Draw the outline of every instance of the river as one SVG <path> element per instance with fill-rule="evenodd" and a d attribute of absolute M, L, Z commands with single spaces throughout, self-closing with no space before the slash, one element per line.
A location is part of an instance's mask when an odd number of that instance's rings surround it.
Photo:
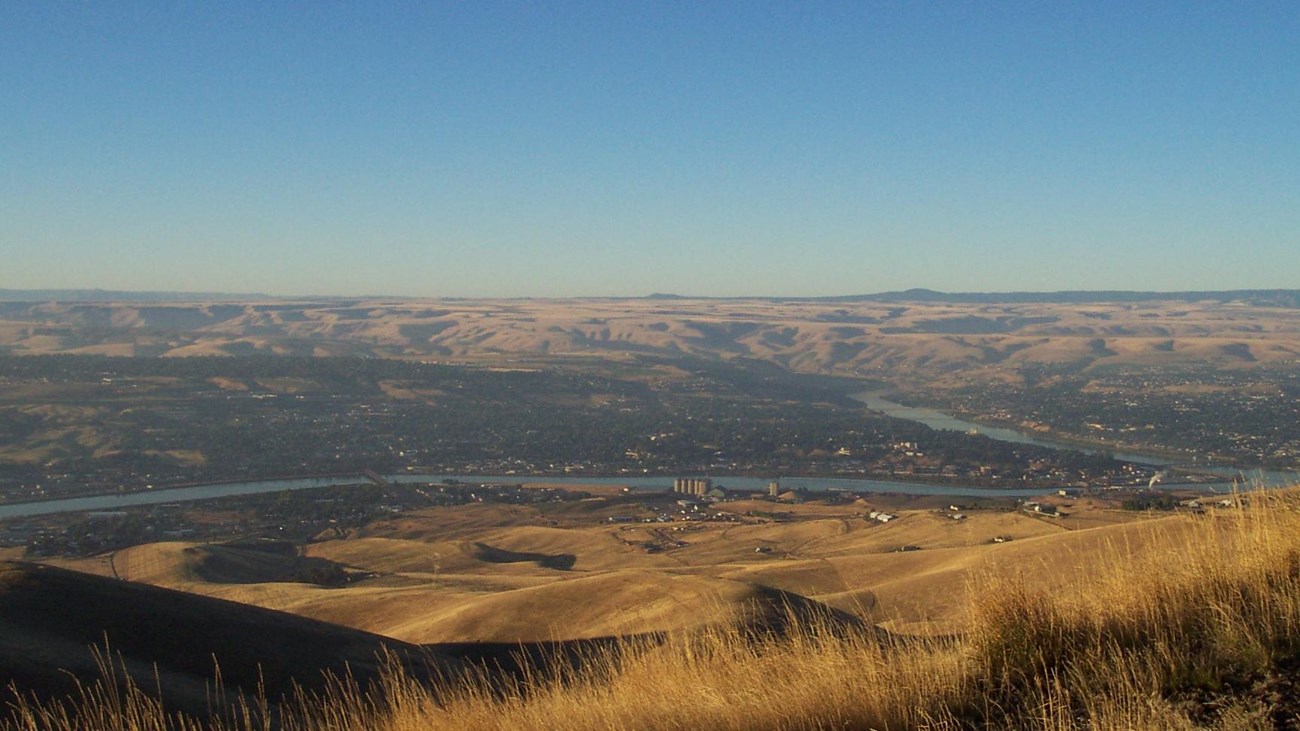
<path fill-rule="evenodd" d="M 868 408 L 895 417 L 918 422 L 936 429 L 970 432 L 974 431 L 1000 441 L 1035 445 L 1055 449 L 1070 449 L 1092 454 L 1107 453 L 1118 459 L 1148 466 L 1161 468 L 1174 466 L 1170 459 L 1151 454 L 1106 450 L 1070 443 L 1012 429 L 990 426 L 969 421 L 929 408 L 908 406 L 885 399 L 879 391 L 866 391 L 850 396 Z M 1188 471 L 1218 474 L 1241 483 L 1271 487 L 1300 484 L 1300 472 L 1259 469 L 1242 469 L 1230 466 L 1182 465 Z M 1232 488 L 1230 481 L 1211 486 L 1217 488 Z"/>
<path fill-rule="evenodd" d="M 0 504 L 0 520 L 70 512 L 114 511 L 132 507 L 316 488 L 369 484 L 363 475 L 236 482 L 160 489 L 130 493 L 7 504 Z M 1025 497 L 1050 492 L 1050 488 L 1015 489 L 978 487 L 919 482 L 900 482 L 865 479 L 808 477 L 781 479 L 783 489 L 802 488 L 814 491 L 843 490 L 847 491 L 923 495 Z M 852 396 L 867 408 L 900 418 L 916 421 L 936 429 L 975 431 L 994 439 L 1058 449 L 1072 449 L 1094 453 L 1100 451 L 1017 431 L 974 423 L 931 409 L 907 406 L 884 399 L 879 392 L 869 391 Z M 398 483 L 434 483 L 449 479 L 470 483 L 516 484 L 548 484 L 577 487 L 585 485 L 620 485 L 647 492 L 668 490 L 672 487 L 673 476 L 649 477 L 612 476 L 598 477 L 491 475 L 436 475 L 408 473 L 382 476 L 386 481 Z M 1263 470 L 1240 471 L 1235 468 L 1195 466 L 1194 470 L 1221 474 L 1230 479 L 1220 483 L 1178 487 L 1216 492 L 1232 490 L 1235 481 L 1246 485 L 1267 487 L 1300 484 L 1300 473 Z M 765 491 L 769 479 L 733 476 L 714 478 L 718 486 Z M 1169 462 L 1150 455 L 1111 451 L 1116 458 L 1154 467 L 1168 467 Z"/>
<path fill-rule="evenodd" d="M 995 440 L 1040 446 L 1055 449 L 1070 449 L 1091 454 L 1100 453 L 1104 450 L 1053 440 L 1037 435 L 1006 428 L 994 427 L 967 421 L 933 409 L 907 406 L 885 399 L 879 392 L 869 391 L 851 395 L 853 399 L 862 403 L 870 409 L 895 417 L 918 422 L 939 430 L 950 430 L 966 432 L 976 431 Z M 1108 451 L 1117 459 L 1149 466 L 1169 466 L 1169 460 L 1148 454 Z"/>
<path fill-rule="evenodd" d="M 371 484 L 364 475 L 323 477 L 225 483 L 150 490 L 141 492 L 5 504 L 0 504 L 0 520 L 73 512 L 109 512 L 134 507 L 308 489 Z M 972 487 L 916 482 L 898 482 L 861 479 L 801 477 L 780 479 L 782 489 L 802 488 L 814 491 L 842 490 L 852 492 L 896 493 L 918 495 L 1021 497 L 1043 494 L 1047 489 L 1007 489 Z M 427 484 L 451 480 L 473 484 L 540 484 L 573 487 L 588 485 L 612 485 L 629 487 L 638 492 L 663 492 L 672 488 L 674 476 L 638 477 L 618 476 L 602 477 L 424 474 L 405 473 L 381 476 L 388 482 L 403 484 Z M 765 478 L 731 476 L 713 479 L 716 485 L 728 488 L 765 491 L 770 480 Z"/>

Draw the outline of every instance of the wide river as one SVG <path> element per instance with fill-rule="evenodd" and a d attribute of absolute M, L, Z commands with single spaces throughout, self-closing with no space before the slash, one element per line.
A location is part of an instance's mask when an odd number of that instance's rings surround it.
<path fill-rule="evenodd" d="M 158 489 L 148 491 L 7 504 L 0 504 L 0 520 L 70 512 L 92 512 L 115 511 L 133 507 L 307 489 L 371 484 L 363 475 L 339 476 L 241 482 Z M 406 484 L 439 483 L 445 479 L 474 484 L 486 483 L 509 485 L 523 484 L 576 487 L 595 485 L 627 486 L 638 492 L 661 492 L 671 489 L 674 477 L 617 476 L 601 477 L 495 475 L 410 474 L 382 475 L 387 482 Z M 1007 489 L 972 487 L 915 482 L 900 482 L 858 479 L 801 477 L 780 479 L 782 489 L 803 488 L 814 491 L 885 492 L 916 495 L 1023 496 L 1043 494 L 1047 489 Z M 713 480 L 716 485 L 735 489 L 765 490 L 770 480 L 765 478 L 729 476 Z"/>
<path fill-rule="evenodd" d="M 886 399 L 877 391 L 866 391 L 850 396 L 872 410 L 896 417 L 922 423 L 934 429 L 975 432 L 1000 441 L 1034 445 L 1056 449 L 1071 449 L 1091 454 L 1097 454 L 1106 451 L 1117 459 L 1154 467 L 1170 467 L 1174 464 L 1170 459 L 1151 454 L 1098 449 L 1044 437 L 1037 434 L 971 422 L 934 409 L 907 406 Z M 1231 480 L 1270 487 L 1300 484 L 1300 472 L 1257 469 L 1244 470 L 1230 466 L 1182 465 L 1192 471 L 1223 475 L 1230 481 L 1213 487 L 1231 487 Z"/>
<path fill-rule="evenodd" d="M 1087 453 L 1097 453 L 1101 450 L 1074 445 L 1011 429 L 988 426 L 964 420 L 933 409 L 906 406 L 886 399 L 878 392 L 868 391 L 850 396 L 870 409 L 895 417 L 918 422 L 939 430 L 950 430 L 966 432 L 976 431 L 981 434 L 1000 441 L 1034 445 L 1057 449 L 1072 449 Z M 1120 452 L 1111 452 L 1116 459 L 1152 466 L 1167 466 L 1170 461 L 1152 455 Z"/>
<path fill-rule="evenodd" d="M 339 476 L 221 483 L 118 494 L 7 504 L 0 504 L 0 520 L 70 512 L 114 511 L 132 507 L 317 488 L 369 484 L 363 475 Z M 991 488 L 932 483 L 843 478 L 781 478 L 782 489 L 801 488 L 816 491 L 841 490 L 855 492 L 963 496 L 1029 496 L 1047 493 L 1049 488 L 1021 489 Z M 931 428 L 964 431 L 974 430 L 995 439 L 1059 449 L 1093 450 L 1012 430 L 972 423 L 932 409 L 909 407 L 885 399 L 877 392 L 863 392 L 853 397 L 870 409 L 925 424 Z M 582 477 L 559 476 L 398 474 L 383 476 L 386 481 L 397 483 L 428 483 L 451 479 L 467 483 L 538 484 L 580 487 L 584 485 L 619 485 L 646 492 L 667 490 L 672 487 L 673 476 L 646 477 L 638 476 Z M 1228 479 L 1221 483 L 1195 486 L 1208 491 L 1232 490 L 1234 479 L 1251 485 L 1274 486 L 1300 483 L 1300 472 L 1254 471 L 1240 472 L 1233 468 L 1213 468 L 1198 466 L 1197 470 L 1221 473 Z M 714 481 L 724 487 L 753 490 L 766 490 L 768 478 L 728 476 Z M 1169 462 L 1150 455 L 1115 453 L 1117 458 L 1153 466 L 1167 466 Z"/>

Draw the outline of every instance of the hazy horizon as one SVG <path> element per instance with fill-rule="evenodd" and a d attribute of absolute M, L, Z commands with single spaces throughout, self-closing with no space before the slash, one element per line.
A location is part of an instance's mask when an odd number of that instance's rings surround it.
<path fill-rule="evenodd" d="M 1293 160 L 1300 143 L 1300 10 L 1290 3 L 907 6 L 867 3 L 803 5 L 733 3 L 527 6 L 394 3 L 377 6 L 206 6 L 10 4 L 0 10 L 0 103 L 4 104 L 0 288 L 259 293 L 280 297 L 636 297 L 656 293 L 727 297 L 827 297 L 923 288 L 945 292 L 1210 291 L 1286 288 L 1300 281 L 1300 172 Z"/>
<path fill-rule="evenodd" d="M 383 293 L 340 294 L 334 293 L 303 293 L 271 294 L 256 291 L 118 290 L 101 287 L 21 287 L 0 287 L 0 302 L 29 302 L 30 298 L 56 300 L 60 302 L 159 302 L 192 303 L 208 300 L 226 300 L 230 302 L 250 302 L 257 299 L 279 299 L 303 302 L 320 299 L 331 300 L 469 300 L 518 299 L 522 300 L 683 299 L 821 300 L 894 299 L 903 300 L 909 298 L 941 300 L 946 299 L 998 302 L 998 298 L 1033 300 L 1069 299 L 1087 303 L 1089 297 L 1115 295 L 1136 299 L 1185 299 L 1193 297 L 1224 297 L 1228 295 L 1257 295 L 1261 297 L 1272 294 L 1294 295 L 1300 301 L 1300 287 L 1267 287 L 1263 289 L 1192 290 L 1151 289 L 1143 290 L 990 290 L 944 291 L 920 287 L 883 291 L 863 291 L 817 295 L 790 295 L 755 293 L 721 295 L 655 292 L 642 294 L 572 295 L 498 295 L 494 297 L 475 297 L 471 295 L 414 295 Z"/>

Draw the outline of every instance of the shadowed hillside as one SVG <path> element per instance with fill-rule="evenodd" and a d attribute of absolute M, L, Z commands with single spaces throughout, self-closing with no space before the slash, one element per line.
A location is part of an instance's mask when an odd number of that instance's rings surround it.
<path fill-rule="evenodd" d="M 47 694 L 73 691 L 76 681 L 96 677 L 97 670 L 91 646 L 108 647 L 137 679 L 149 687 L 156 672 L 167 705 L 197 713 L 206 711 L 215 663 L 220 666 L 223 684 L 231 697 L 256 692 L 260 683 L 269 697 L 276 700 L 296 687 L 324 688 L 324 673 L 340 675 L 350 672 L 360 683 L 377 679 L 381 654 L 387 652 L 403 658 L 417 674 L 455 665 L 418 647 L 366 633 L 257 607 L 39 565 L 5 562 L 0 563 L 0 676 L 11 679 L 19 689 Z"/>

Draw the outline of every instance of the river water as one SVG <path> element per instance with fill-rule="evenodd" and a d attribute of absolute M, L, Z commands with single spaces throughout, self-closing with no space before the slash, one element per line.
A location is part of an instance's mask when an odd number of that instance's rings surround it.
<path fill-rule="evenodd" d="M 73 512 L 110 512 L 135 507 L 306 489 L 371 484 L 363 475 L 240 482 L 160 489 L 142 492 L 8 504 L 0 504 L 0 520 Z M 468 484 L 537 485 L 552 485 L 578 488 L 595 485 L 627 486 L 637 492 L 663 492 L 672 488 L 674 476 L 645 477 L 637 476 L 586 477 L 556 476 L 421 474 L 408 473 L 382 476 L 388 482 L 403 484 L 425 484 L 453 480 Z M 809 477 L 780 479 L 782 489 L 804 488 L 813 491 L 885 492 L 916 495 L 1009 496 L 1020 497 L 1043 494 L 1047 489 L 1009 489 L 970 487 L 928 483 Z M 770 480 L 763 478 L 731 476 L 714 479 L 715 485 L 734 489 L 765 490 Z"/>
<path fill-rule="evenodd" d="M 0 519 L 26 517 L 59 513 L 113 511 L 134 507 L 294 490 L 364 484 L 368 481 L 361 475 L 222 483 L 152 490 L 130 493 L 57 499 L 0 505 Z"/>
<path fill-rule="evenodd" d="M 72 512 L 114 511 L 132 507 L 317 488 L 369 484 L 364 475 L 235 482 L 162 489 L 131 493 L 8 504 L 0 504 L 0 520 Z M 1049 488 L 1020 489 L 988 488 L 935 483 L 883 481 L 863 478 L 781 478 L 782 489 L 803 488 L 814 491 L 841 490 L 855 492 L 924 495 L 1025 497 L 1050 492 Z M 998 440 L 1061 449 L 1094 450 L 1013 430 L 974 423 L 931 409 L 905 406 L 885 399 L 877 392 L 868 391 L 852 396 L 867 408 L 900 418 L 916 421 L 936 429 L 975 431 Z M 436 483 L 450 478 L 465 483 L 538 484 L 579 487 L 586 485 L 621 485 L 639 492 L 663 491 L 672 488 L 673 476 L 549 477 L 509 475 L 453 475 L 401 474 L 382 476 L 391 483 Z M 1260 470 L 1240 471 L 1235 468 L 1195 466 L 1195 470 L 1222 474 L 1227 479 L 1222 483 L 1195 485 L 1190 488 L 1218 492 L 1233 490 L 1234 482 L 1249 486 L 1278 486 L 1300 484 L 1300 473 Z M 766 490 L 768 478 L 736 477 L 714 478 L 719 486 L 750 490 Z M 1112 451 L 1115 458 L 1155 467 L 1169 466 L 1168 461 L 1149 455 Z"/>
<path fill-rule="evenodd" d="M 1053 440 L 1036 435 L 1011 429 L 994 427 L 967 421 L 933 409 L 906 406 L 886 399 L 878 392 L 868 391 L 852 395 L 853 399 L 863 403 L 867 408 L 895 417 L 922 423 L 934 429 L 968 432 L 974 431 L 1000 441 L 1034 445 L 1056 449 L 1071 449 L 1090 454 L 1098 454 L 1101 450 Z M 1110 451 L 1116 459 L 1151 466 L 1168 466 L 1170 461 L 1152 455 Z"/>
<path fill-rule="evenodd" d="M 888 415 L 921 423 L 936 429 L 976 432 L 1000 441 L 1035 445 L 1055 449 L 1071 449 L 1091 454 L 1106 452 L 1118 459 L 1152 467 L 1169 467 L 1175 464 L 1169 459 L 1150 454 L 1105 450 L 1078 445 L 1012 429 L 989 426 L 969 421 L 932 409 L 908 406 L 885 399 L 880 392 L 867 391 L 850 396 L 868 408 Z M 1300 484 L 1300 472 L 1257 469 L 1241 469 L 1229 466 L 1183 465 L 1187 470 L 1221 475 L 1229 480 L 1211 487 L 1231 489 L 1233 481 L 1253 486 L 1273 487 Z"/>

